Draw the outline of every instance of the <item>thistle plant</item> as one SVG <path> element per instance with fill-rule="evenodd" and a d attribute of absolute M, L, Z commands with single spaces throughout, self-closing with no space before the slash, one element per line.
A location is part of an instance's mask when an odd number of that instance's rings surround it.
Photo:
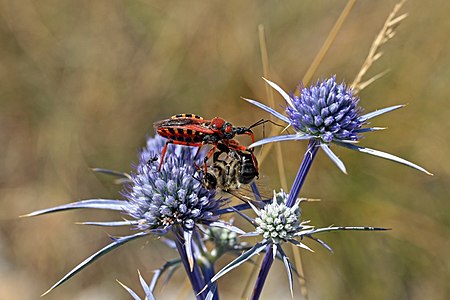
<path fill-rule="evenodd" d="M 115 227 L 128 226 L 132 234 L 120 237 L 111 237 L 111 243 L 94 253 L 76 266 L 46 291 L 44 295 L 62 284 L 101 256 L 130 241 L 143 237 L 156 236 L 171 249 L 177 251 L 177 256 L 156 270 L 149 284 L 139 273 L 139 280 L 146 299 L 155 299 L 154 291 L 164 274 L 168 282 L 174 272 L 182 266 L 191 285 L 193 294 L 198 300 L 219 299 L 218 279 L 260 254 L 264 254 L 251 299 L 259 299 L 272 265 L 276 259 L 283 263 L 286 270 L 290 292 L 293 297 L 293 277 L 297 273 L 283 247 L 287 243 L 308 251 L 314 251 L 304 240 L 315 242 L 332 252 L 332 248 L 316 235 L 333 231 L 382 231 L 388 228 L 363 226 L 344 226 L 314 227 L 302 216 L 301 205 L 304 199 L 299 197 L 303 185 L 318 151 L 322 149 L 331 160 L 343 173 L 347 173 L 345 165 L 332 150 L 335 145 L 390 160 L 410 167 L 428 174 L 432 174 L 418 165 L 391 154 L 358 145 L 364 134 L 385 129 L 371 126 L 368 122 L 377 116 L 405 107 L 399 104 L 367 113 L 359 105 L 360 98 L 354 93 L 362 87 L 349 88 L 344 82 L 338 83 L 335 75 L 302 88 L 298 96 L 286 92 L 275 83 L 266 79 L 267 84 L 278 92 L 287 103 L 284 114 L 258 101 L 244 98 L 248 102 L 260 108 L 286 123 L 286 130 L 295 132 L 271 136 L 249 145 L 246 150 L 274 142 L 308 140 L 308 145 L 297 173 L 288 192 L 269 186 L 274 196 L 264 200 L 255 182 L 250 183 L 254 198 L 243 198 L 245 204 L 231 205 L 231 196 L 205 187 L 202 179 L 208 158 L 204 159 L 204 153 L 197 154 L 198 147 L 169 144 L 161 169 L 161 156 L 166 140 L 159 136 L 148 138 L 146 145 L 139 154 L 138 162 L 129 173 L 96 168 L 94 171 L 116 176 L 122 185 L 122 199 L 89 199 L 36 211 L 25 216 L 34 216 L 74 209 L 99 209 L 120 212 L 122 219 L 108 222 L 81 222 L 86 225 Z M 212 130 L 202 132 L 202 137 L 196 136 L 194 130 L 181 130 L 171 133 L 176 136 L 189 131 L 186 143 L 203 141 L 203 134 L 211 134 Z M 240 229 L 233 224 L 233 219 L 227 218 L 231 214 L 248 222 L 248 227 Z M 232 258 L 221 270 L 216 270 L 215 263 L 229 253 Z M 136 292 L 119 282 L 134 299 L 141 299 Z M 195 129 L 200 130 L 208 123 L 204 121 Z M 208 141 L 219 141 L 220 136 L 214 136 Z M 258 242 L 254 243 L 245 240 L 250 237 Z"/>
<path fill-rule="evenodd" d="M 402 107 L 397 105 L 361 116 L 362 109 L 357 106 L 358 99 L 343 84 L 337 85 L 334 76 L 302 91 L 302 95 L 298 98 L 289 96 L 273 83 L 267 82 L 283 95 L 288 105 L 286 111 L 287 117 L 254 100 L 247 100 L 287 122 L 298 133 L 272 137 L 253 143 L 251 147 L 274 141 L 310 139 L 310 143 L 289 194 L 282 191 L 274 194 L 272 201 L 268 203 L 263 202 L 257 207 L 250 201 L 246 204 L 225 209 L 221 208 L 227 201 L 204 187 L 196 166 L 202 162 L 201 158 L 194 160 L 196 148 L 174 145 L 168 148 L 163 168 L 158 172 L 158 157 L 165 143 L 164 139 L 158 136 L 148 139 L 146 147 L 140 152 L 139 162 L 131 174 L 100 169 L 96 171 L 119 176 L 124 185 L 123 200 L 107 199 L 90 199 L 33 212 L 26 216 L 33 216 L 72 209 L 91 208 L 118 211 L 128 217 L 120 221 L 104 222 L 82 222 L 86 225 L 107 226 L 130 226 L 135 233 L 122 237 L 112 237 L 112 242 L 80 263 L 51 287 L 44 295 L 63 283 L 99 257 L 132 240 L 152 234 L 163 237 L 166 244 L 178 251 L 179 257 L 167 263 L 157 271 L 150 285 L 143 285 L 146 295 L 152 292 L 162 274 L 182 264 L 191 283 L 193 291 L 198 299 L 218 299 L 217 279 L 249 260 L 258 253 L 266 253 L 251 299 L 258 299 L 273 261 L 278 258 L 284 263 L 288 275 L 290 291 L 293 295 L 292 266 L 281 244 L 288 243 L 312 251 L 301 239 L 308 238 L 318 242 L 331 251 L 327 244 L 314 236 L 319 233 L 338 230 L 385 230 L 384 228 L 368 227 L 328 227 L 316 229 L 306 221 L 301 221 L 299 193 L 317 151 L 321 147 L 344 172 L 343 163 L 329 150 L 329 144 L 333 143 L 353 149 L 367 149 L 353 145 L 360 139 L 361 133 L 373 131 L 378 128 L 362 128 L 367 120 L 381 114 Z M 233 211 L 251 223 L 255 230 L 246 233 L 232 224 L 221 219 L 221 215 Z M 214 263 L 226 252 L 235 253 L 238 257 L 216 273 Z M 425 172 L 423 168 L 397 157 L 373 150 L 369 153 L 399 162 Z M 261 241 L 253 245 L 236 241 L 238 233 L 241 237 L 260 236 Z M 249 207 L 258 215 L 254 220 L 242 211 Z M 256 200 L 260 200 L 259 191 L 253 184 Z M 126 288 L 136 300 L 135 292 Z M 206 245 L 208 240 L 213 242 L 210 248 Z"/>
<path fill-rule="evenodd" d="M 331 251 L 329 245 L 314 236 L 320 233 L 339 230 L 387 230 L 380 227 L 332 227 L 316 228 L 307 221 L 301 220 L 301 214 L 299 193 L 318 149 L 322 148 L 344 173 L 344 165 L 330 149 L 330 145 L 334 144 L 361 151 L 402 163 L 429 174 L 425 169 L 398 157 L 382 152 L 356 146 L 363 133 L 379 129 L 375 127 L 365 128 L 366 120 L 401 107 L 393 106 L 367 114 L 361 114 L 362 110 L 358 105 L 358 100 L 344 84 L 337 84 L 334 76 L 302 90 L 300 97 L 289 96 L 274 83 L 266 81 L 282 95 L 288 104 L 286 116 L 254 100 L 245 99 L 269 112 L 290 125 L 297 133 L 271 137 L 256 142 L 249 147 L 254 147 L 271 142 L 287 140 L 311 140 L 289 194 L 282 191 L 275 193 L 271 201 L 263 201 L 256 185 L 252 183 L 255 201 L 250 199 L 244 204 L 224 207 L 229 201 L 214 191 L 203 187 L 201 176 L 205 173 L 197 167 L 205 161 L 201 156 L 195 160 L 197 149 L 193 147 L 174 145 L 168 146 L 164 166 L 159 170 L 159 157 L 166 140 L 158 136 L 149 138 L 146 146 L 140 153 L 134 172 L 126 173 L 100 169 L 94 171 L 120 176 L 120 181 L 124 186 L 122 193 L 124 199 L 89 199 L 33 212 L 26 216 L 33 216 L 72 209 L 91 208 L 118 211 L 125 216 L 122 220 L 109 222 L 82 222 L 86 225 L 107 226 L 129 226 L 134 233 L 123 237 L 112 237 L 112 242 L 80 263 L 53 285 L 44 295 L 59 286 L 98 258 L 121 245 L 138 238 L 150 235 L 156 235 L 171 248 L 177 250 L 179 257 L 169 261 L 157 271 L 149 286 L 140 275 L 141 284 L 147 297 L 151 299 L 154 289 L 162 275 L 167 272 L 168 280 L 179 265 L 183 265 L 197 299 L 219 299 L 217 280 L 230 271 L 238 267 L 259 253 L 265 253 L 253 291 L 252 299 L 259 299 L 273 261 L 278 258 L 286 267 L 290 291 L 293 296 L 293 268 L 281 245 L 288 243 L 312 251 L 302 240 L 306 238 L 317 242 Z M 254 230 L 244 231 L 222 217 L 231 211 L 248 221 Z M 215 268 L 215 262 L 226 253 L 234 254 L 236 258 L 218 272 Z M 255 244 L 241 242 L 240 237 L 259 237 L 260 241 Z M 258 217 L 252 218 L 246 213 L 245 209 L 252 209 Z M 134 299 L 139 299 L 135 292 L 124 286 Z"/>
<path fill-rule="evenodd" d="M 359 98 L 354 95 L 351 89 L 346 88 L 345 82 L 337 85 L 335 75 L 330 78 L 319 81 L 310 87 L 301 89 L 300 96 L 290 95 L 274 83 L 266 79 L 267 83 L 283 97 L 287 104 L 285 116 L 272 108 L 254 100 L 243 98 L 248 102 L 261 108 L 284 122 L 288 123 L 287 128 L 292 127 L 296 133 L 275 136 L 260 140 L 249 146 L 254 147 L 273 142 L 296 140 L 309 140 L 308 146 L 286 202 L 286 207 L 294 207 L 298 196 L 317 152 L 320 147 L 342 172 L 347 173 L 344 163 L 334 153 L 329 147 L 333 144 L 401 163 L 430 175 L 433 175 L 423 168 L 406 160 L 388 153 L 355 145 L 362 137 L 362 133 L 376 131 L 384 129 L 379 127 L 365 127 L 368 120 L 380 115 L 403 107 L 403 105 L 398 105 L 385 108 L 366 114 L 362 114 L 363 109 L 358 106 Z M 268 248 L 253 292 L 253 298 L 258 300 L 273 260 L 271 256 L 273 250 Z"/>
<path fill-rule="evenodd" d="M 314 252 L 313 250 L 301 241 L 305 237 L 313 240 L 319 243 L 327 249 L 332 252 L 331 247 L 321 240 L 315 237 L 315 234 L 324 232 L 340 230 L 386 230 L 386 228 L 364 227 L 338 227 L 314 228 L 314 226 L 309 225 L 310 221 L 301 221 L 301 211 L 299 205 L 302 199 L 298 199 L 292 207 L 287 206 L 286 202 L 289 196 L 282 190 L 278 193 L 275 192 L 271 203 L 267 203 L 262 209 L 258 208 L 249 202 L 252 209 L 258 216 L 254 219 L 240 212 L 238 213 L 253 225 L 255 229 L 241 236 L 246 237 L 260 237 L 261 241 L 257 243 L 251 248 L 243 253 L 217 273 L 208 284 L 210 285 L 227 273 L 250 259 L 261 252 L 269 252 L 272 254 L 271 259 L 274 260 L 277 256 L 284 263 L 288 278 L 290 291 L 293 298 L 293 268 L 290 262 L 289 258 L 283 250 L 282 244 L 286 243 L 290 243 L 298 247 Z"/>

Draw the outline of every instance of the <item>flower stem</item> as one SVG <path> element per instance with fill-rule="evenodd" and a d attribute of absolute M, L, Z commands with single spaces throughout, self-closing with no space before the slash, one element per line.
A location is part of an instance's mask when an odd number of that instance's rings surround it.
<path fill-rule="evenodd" d="M 309 143 L 305 154 L 302 162 L 291 189 L 289 193 L 288 199 L 286 205 L 292 207 L 295 203 L 314 159 L 318 151 L 320 142 L 316 139 L 312 139 Z M 260 296 L 269 271 L 273 262 L 273 251 L 272 246 L 270 243 L 267 247 L 265 256 L 261 266 L 251 299 L 252 300 L 258 300 Z"/>
<path fill-rule="evenodd" d="M 214 277 L 215 273 L 214 268 L 214 264 L 209 263 L 207 260 L 206 260 L 201 263 L 202 274 L 203 273 L 205 278 L 205 282 L 210 282 L 213 277 Z M 219 291 L 217 287 L 217 282 L 214 282 L 212 286 L 208 289 L 210 290 L 214 290 L 214 294 L 213 295 L 212 300 L 219 300 Z"/>
<path fill-rule="evenodd" d="M 175 241 L 176 243 L 177 249 L 179 253 L 187 275 L 191 283 L 194 292 L 196 296 L 197 300 L 203 300 L 204 298 L 203 293 L 199 294 L 205 284 L 200 271 L 199 267 L 194 258 L 193 266 L 193 270 L 191 272 L 188 260 L 185 245 L 184 247 L 185 240 L 182 233 L 178 230 L 174 230 L 176 235 Z"/>
<path fill-rule="evenodd" d="M 258 275 L 257 280 L 255 284 L 251 298 L 251 300 L 258 300 L 260 296 L 265 282 L 268 275 L 268 273 L 273 262 L 273 253 L 272 246 L 269 244 L 266 249 L 266 253 L 263 260 L 260 271 Z"/>
<path fill-rule="evenodd" d="M 295 203 L 308 173 L 314 159 L 318 151 L 319 147 L 319 141 L 315 139 L 311 139 L 309 142 L 306 153 L 305 152 L 304 157 L 298 172 L 296 176 L 293 184 L 289 193 L 288 199 L 286 205 L 291 208 Z"/>

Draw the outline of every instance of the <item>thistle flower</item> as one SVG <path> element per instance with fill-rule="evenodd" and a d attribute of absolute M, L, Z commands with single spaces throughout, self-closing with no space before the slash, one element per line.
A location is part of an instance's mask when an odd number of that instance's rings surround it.
<path fill-rule="evenodd" d="M 164 165 L 161 171 L 157 170 L 158 166 L 157 159 L 165 142 L 163 138 L 158 136 L 154 138 L 149 138 L 146 146 L 140 154 L 135 173 L 129 174 L 101 169 L 96 170 L 105 173 L 120 176 L 127 185 L 123 193 L 125 200 L 103 199 L 90 199 L 33 212 L 25 216 L 35 216 L 60 211 L 73 209 L 88 208 L 102 209 L 118 211 L 132 218 L 118 221 L 106 222 L 84 222 L 80 224 L 102 226 L 130 226 L 138 232 L 128 236 L 120 237 L 111 237 L 112 242 L 83 261 L 68 273 L 48 290 L 44 295 L 63 283 L 99 257 L 127 242 L 151 234 L 163 235 L 171 231 L 175 233 L 175 240 L 183 263 L 189 267 L 191 279 L 195 281 L 197 292 L 204 284 L 199 270 L 194 268 L 194 258 L 192 248 L 192 240 L 195 227 L 200 224 L 221 227 L 240 233 L 244 232 L 228 223 L 218 220 L 217 212 L 224 200 L 214 198 L 215 194 L 202 186 L 201 180 L 194 178 L 195 170 L 194 157 L 196 150 L 190 147 L 174 146 L 168 148 Z"/>
<path fill-rule="evenodd" d="M 250 249 L 251 247 L 248 243 L 241 241 L 237 233 L 226 228 L 208 227 L 208 230 L 204 233 L 205 237 L 208 241 L 212 243 L 212 247 L 208 247 L 212 250 L 204 252 L 204 255 L 208 257 L 209 262 L 213 264 L 218 260 L 226 253 L 236 254 L 240 254 L 242 251 Z M 233 224 L 233 219 L 228 222 Z"/>
<path fill-rule="evenodd" d="M 192 231 L 195 225 L 202 224 L 208 225 L 216 221 L 219 217 L 216 213 L 223 201 L 214 199 L 215 192 L 204 188 L 200 180 L 194 177 L 196 170 L 193 158 L 196 151 L 190 147 L 176 146 L 168 148 L 167 155 L 162 169 L 158 171 L 159 163 L 154 158 L 160 154 L 165 142 L 163 138 L 158 136 L 149 140 L 146 148 L 140 153 L 140 160 L 135 173 L 131 175 L 131 182 L 123 194 L 128 200 L 128 204 L 124 212 L 138 221 L 138 229 L 147 230 L 160 234 L 165 234 L 174 226 L 180 226 L 185 231 Z"/>
<path fill-rule="evenodd" d="M 227 229 L 210 227 L 206 235 L 208 236 L 209 240 L 213 242 L 217 248 L 232 249 L 238 245 L 238 237 L 236 233 Z"/>
<path fill-rule="evenodd" d="M 263 238 L 269 240 L 273 244 L 278 244 L 282 242 L 285 242 L 295 237 L 295 233 L 304 227 L 300 222 L 300 210 L 298 202 L 292 207 L 288 207 L 282 199 L 285 195 L 283 191 L 274 197 L 274 201 L 272 203 L 265 205 L 263 209 L 256 211 L 258 216 L 254 221 L 257 227 L 255 232 L 263 236 Z"/>
<path fill-rule="evenodd" d="M 290 243 L 298 247 L 314 252 L 311 248 L 300 241 L 304 238 L 308 238 L 317 242 L 332 252 L 332 249 L 323 241 L 313 236 L 318 233 L 331 231 L 348 230 L 378 231 L 388 229 L 375 227 L 331 227 L 319 228 L 309 225 L 309 221 L 301 221 L 300 199 L 291 207 L 287 206 L 288 195 L 282 189 L 279 193 L 275 193 L 271 203 L 266 204 L 263 208 L 257 208 L 249 202 L 250 206 L 257 215 L 255 220 L 240 212 L 237 212 L 255 227 L 255 230 L 242 235 L 241 237 L 260 236 L 262 240 L 246 251 L 218 272 L 209 282 L 208 286 L 230 271 L 247 261 L 259 253 L 266 251 L 266 259 L 271 252 L 269 256 L 272 261 L 278 256 L 284 263 L 288 277 L 291 294 L 293 295 L 292 266 L 288 257 L 283 250 L 282 243 Z M 263 262 L 263 266 L 267 265 L 267 273 L 271 263 L 267 264 Z"/>
<path fill-rule="evenodd" d="M 291 140 L 316 140 L 320 146 L 342 172 L 347 173 L 344 163 L 334 154 L 330 148 L 331 143 L 354 150 L 394 161 L 408 166 L 431 175 L 427 170 L 402 158 L 380 151 L 355 145 L 362 137 L 362 133 L 385 129 L 378 127 L 365 127 L 370 119 L 385 113 L 404 107 L 404 105 L 398 105 L 385 108 L 362 115 L 363 109 L 358 106 L 359 98 L 353 94 L 352 90 L 346 87 L 345 83 L 337 84 L 336 79 L 333 75 L 331 78 L 320 81 L 310 87 L 302 89 L 300 96 L 289 95 L 273 82 L 264 79 L 270 86 L 280 93 L 287 103 L 286 116 L 263 104 L 254 100 L 243 98 L 247 101 L 265 110 L 281 120 L 292 126 L 296 133 L 271 137 L 253 143 L 249 147 L 254 147 L 272 142 Z"/>

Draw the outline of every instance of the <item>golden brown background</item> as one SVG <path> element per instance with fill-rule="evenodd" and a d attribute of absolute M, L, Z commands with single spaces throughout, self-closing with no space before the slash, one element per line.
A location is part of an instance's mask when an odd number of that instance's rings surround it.
<path fill-rule="evenodd" d="M 147 135 L 153 134 L 152 123 L 176 113 L 196 113 L 206 117 L 221 116 L 238 125 L 249 125 L 268 114 L 240 100 L 243 96 L 266 101 L 257 28 L 260 23 L 265 26 L 272 78 L 288 91 L 295 89 L 346 3 L 342 1 L 25 1 L 1 0 L 0 5 L 0 276 L 0 299 L 35 299 L 76 264 L 109 242 L 107 234 L 127 234 L 128 230 L 113 230 L 75 225 L 76 221 L 117 219 L 117 215 L 96 211 L 77 211 L 21 220 L 19 215 L 38 209 L 88 198 L 116 198 L 121 196 L 110 178 L 90 172 L 90 166 L 128 171 Z M 446 299 L 450 298 L 449 161 L 450 38 L 449 1 L 407 1 L 402 11 L 410 14 L 398 29 L 397 36 L 383 48 L 384 55 L 370 71 L 370 76 L 389 68 L 390 73 L 361 92 L 361 104 L 368 111 L 405 102 L 406 108 L 375 119 L 373 125 L 390 127 L 386 132 L 367 134 L 363 145 L 390 152 L 422 165 L 436 175 L 430 177 L 409 168 L 366 155 L 334 148 L 347 165 L 349 176 L 343 175 L 323 153 L 319 154 L 307 179 L 303 195 L 322 199 L 321 203 L 307 204 L 303 209 L 304 218 L 319 226 L 338 225 L 368 225 L 392 227 L 392 231 L 380 233 L 345 232 L 325 234 L 320 236 L 335 249 L 332 255 L 315 243 L 309 243 L 317 252 L 302 254 L 310 299 Z M 151 278 L 151 271 L 177 255 L 157 241 L 141 239 L 121 247 L 105 256 L 43 299 L 129 299 L 128 294 L 116 283 L 115 278 L 139 290 L 136 270 L 140 269 L 147 280 Z M 358 1 L 313 78 L 320 78 L 336 74 L 339 80 L 353 81 L 373 40 L 396 2 L 384 1 Z M 284 267 L 277 261 L 261 298 L 290 298 Z M 249 265 L 224 277 L 219 283 L 224 299 L 236 299 L 250 270 Z M 282 143 L 288 181 L 292 181 L 307 143 Z M 277 188 L 279 184 L 273 154 L 261 167 L 267 189 Z M 157 299 L 172 299 L 179 291 L 185 276 L 179 270 L 169 285 L 156 293 Z M 297 284 L 294 293 L 300 297 Z"/>

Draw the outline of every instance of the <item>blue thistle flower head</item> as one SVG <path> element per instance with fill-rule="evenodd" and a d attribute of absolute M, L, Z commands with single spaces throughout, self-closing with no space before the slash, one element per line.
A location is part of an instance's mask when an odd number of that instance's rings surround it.
<path fill-rule="evenodd" d="M 337 84 L 336 76 L 330 78 L 318 81 L 314 85 L 302 89 L 300 96 L 290 95 L 275 83 L 265 79 L 267 83 L 283 97 L 287 104 L 286 116 L 260 102 L 244 98 L 248 102 L 261 108 L 281 120 L 289 124 L 286 128 L 291 127 L 295 130 L 295 134 L 280 135 L 267 138 L 257 141 L 249 146 L 250 148 L 273 142 L 299 140 L 310 140 L 316 146 L 320 146 L 323 150 L 338 167 L 342 172 L 346 173 L 345 165 L 331 149 L 331 144 L 333 144 L 386 159 L 403 164 L 428 174 L 433 175 L 420 166 L 401 158 L 385 152 L 356 145 L 362 137 L 362 133 L 384 130 L 382 127 L 365 127 L 370 119 L 405 106 L 397 105 L 380 109 L 366 114 L 362 114 L 363 110 L 358 104 L 359 98 L 353 94 L 352 89 L 347 87 L 345 83 Z"/>
<path fill-rule="evenodd" d="M 208 224 L 217 220 L 219 216 L 216 213 L 222 201 L 215 199 L 215 192 L 204 188 L 200 180 L 194 177 L 196 170 L 194 159 L 196 148 L 174 145 L 170 145 L 167 149 L 162 169 L 158 172 L 159 162 L 157 158 L 161 152 L 166 140 L 160 137 L 148 138 L 147 144 L 140 154 L 139 162 L 136 168 L 136 173 L 131 174 L 131 182 L 123 193 L 128 202 L 125 212 L 138 221 L 139 230 L 150 230 L 156 233 L 164 234 L 173 226 L 180 225 L 184 230 L 191 231 L 196 224 Z M 200 160 L 196 163 L 201 164 Z"/>
<path fill-rule="evenodd" d="M 65 282 L 94 261 L 114 249 L 130 241 L 152 234 L 163 235 L 173 228 L 175 232 L 177 248 L 182 240 L 182 246 L 179 250 L 183 260 L 188 261 L 192 271 L 194 259 L 192 245 L 192 238 L 194 234 L 195 226 L 201 224 L 228 228 L 238 233 L 243 233 L 243 231 L 219 219 L 218 211 L 224 200 L 215 200 L 215 191 L 210 191 L 203 187 L 200 179 L 193 177 L 197 174 L 195 164 L 200 164 L 201 160 L 194 162 L 194 158 L 197 148 L 174 145 L 170 145 L 167 149 L 163 168 L 158 172 L 159 163 L 158 157 L 161 153 L 166 141 L 163 137 L 148 138 L 146 147 L 139 153 L 139 162 L 135 167 L 135 173 L 130 174 L 106 169 L 94 169 L 94 171 L 120 177 L 120 182 L 127 184 L 123 193 L 125 200 L 107 199 L 89 199 L 35 211 L 25 216 L 36 216 L 54 212 L 78 209 L 98 209 L 115 211 L 130 215 L 134 220 L 125 219 L 117 221 L 84 222 L 80 224 L 112 227 L 125 226 L 130 226 L 138 231 L 130 235 L 119 237 L 111 236 L 111 242 L 81 262 L 51 287 L 43 295 L 48 293 Z"/>
<path fill-rule="evenodd" d="M 358 131 L 362 126 L 364 122 L 358 118 L 363 110 L 358 105 L 359 98 L 353 95 L 352 90 L 346 87 L 345 83 L 337 84 L 335 75 L 330 78 L 318 82 L 314 85 L 310 87 L 302 89 L 300 96 L 291 96 L 293 105 L 286 108 L 286 112 L 291 124 L 295 131 L 317 137 L 326 143 L 336 140 L 342 140 L 357 141 L 359 138 Z"/>

